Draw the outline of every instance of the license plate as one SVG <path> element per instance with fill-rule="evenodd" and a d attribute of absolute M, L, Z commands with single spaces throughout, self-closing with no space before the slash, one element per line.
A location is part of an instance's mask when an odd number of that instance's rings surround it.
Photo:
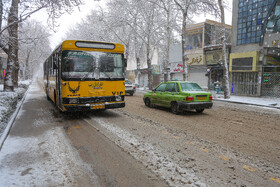
<path fill-rule="evenodd" d="M 205 97 L 197 97 L 197 100 L 205 100 L 207 98 Z"/>
<path fill-rule="evenodd" d="M 204 95 L 198 95 L 200 96 L 196 96 L 196 100 L 206 100 L 206 97 L 208 96 Z"/>
<path fill-rule="evenodd" d="M 101 104 L 97 105 L 93 105 L 92 104 L 91 109 L 104 109 L 105 107 L 105 105 L 104 104 Z"/>

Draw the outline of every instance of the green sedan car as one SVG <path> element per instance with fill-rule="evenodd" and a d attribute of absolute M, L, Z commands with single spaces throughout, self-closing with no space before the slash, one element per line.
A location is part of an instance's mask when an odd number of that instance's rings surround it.
<path fill-rule="evenodd" d="M 172 113 L 177 114 L 185 110 L 195 110 L 199 113 L 203 113 L 204 109 L 208 109 L 213 106 L 211 93 L 203 91 L 203 90 L 197 83 L 181 81 L 167 81 L 169 82 L 164 82 L 160 84 L 153 90 L 145 93 L 143 98 L 144 102 L 147 107 L 158 106 L 169 108 L 171 108 Z"/>

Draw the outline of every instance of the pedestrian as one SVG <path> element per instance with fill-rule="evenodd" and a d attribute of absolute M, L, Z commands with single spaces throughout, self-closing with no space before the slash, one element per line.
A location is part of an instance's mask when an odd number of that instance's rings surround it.
<path fill-rule="evenodd" d="M 220 83 L 221 82 L 218 81 L 214 82 L 215 90 L 217 94 L 219 94 L 220 88 Z"/>

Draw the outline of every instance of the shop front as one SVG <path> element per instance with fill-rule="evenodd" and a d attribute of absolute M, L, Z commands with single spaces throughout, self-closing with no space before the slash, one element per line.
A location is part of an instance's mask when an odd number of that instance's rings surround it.
<path fill-rule="evenodd" d="M 232 79 L 231 87 L 232 94 L 238 95 L 253 96 L 259 96 L 261 95 L 262 73 L 262 69 L 260 64 L 259 59 L 260 56 L 258 51 L 254 51 L 252 52 L 236 53 L 232 53 L 230 56 L 230 63 L 229 70 L 232 75 L 231 79 Z"/>
<path fill-rule="evenodd" d="M 205 61 L 204 52 L 202 48 L 198 48 L 200 49 L 187 50 L 187 60 L 189 77 L 189 81 L 198 83 L 201 87 L 206 88 L 208 88 L 208 79 L 205 75 L 207 68 L 205 64 Z"/>
<path fill-rule="evenodd" d="M 267 54 L 265 57 L 265 63 L 263 67 L 263 75 L 262 90 L 262 94 L 263 96 L 280 97 L 280 56 L 277 56 L 280 54 L 280 50 L 278 49 L 269 48 L 268 50 L 267 48 Z"/>
<path fill-rule="evenodd" d="M 208 77 L 208 88 L 209 90 L 213 90 L 215 89 L 215 85 L 218 81 L 222 90 L 223 86 L 223 75 L 222 56 L 222 50 L 220 49 L 213 49 L 211 48 L 207 49 L 206 47 L 205 52 L 205 58 L 207 66 L 207 71 L 205 75 Z"/>

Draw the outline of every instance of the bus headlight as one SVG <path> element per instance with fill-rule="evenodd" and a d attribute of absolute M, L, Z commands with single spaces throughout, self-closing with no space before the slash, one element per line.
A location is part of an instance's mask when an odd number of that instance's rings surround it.
<path fill-rule="evenodd" d="M 115 97 L 116 101 L 122 101 L 122 100 L 121 96 L 117 95 Z"/>
<path fill-rule="evenodd" d="M 69 100 L 69 104 L 77 104 L 78 103 L 78 99 L 76 98 L 70 98 Z"/>

